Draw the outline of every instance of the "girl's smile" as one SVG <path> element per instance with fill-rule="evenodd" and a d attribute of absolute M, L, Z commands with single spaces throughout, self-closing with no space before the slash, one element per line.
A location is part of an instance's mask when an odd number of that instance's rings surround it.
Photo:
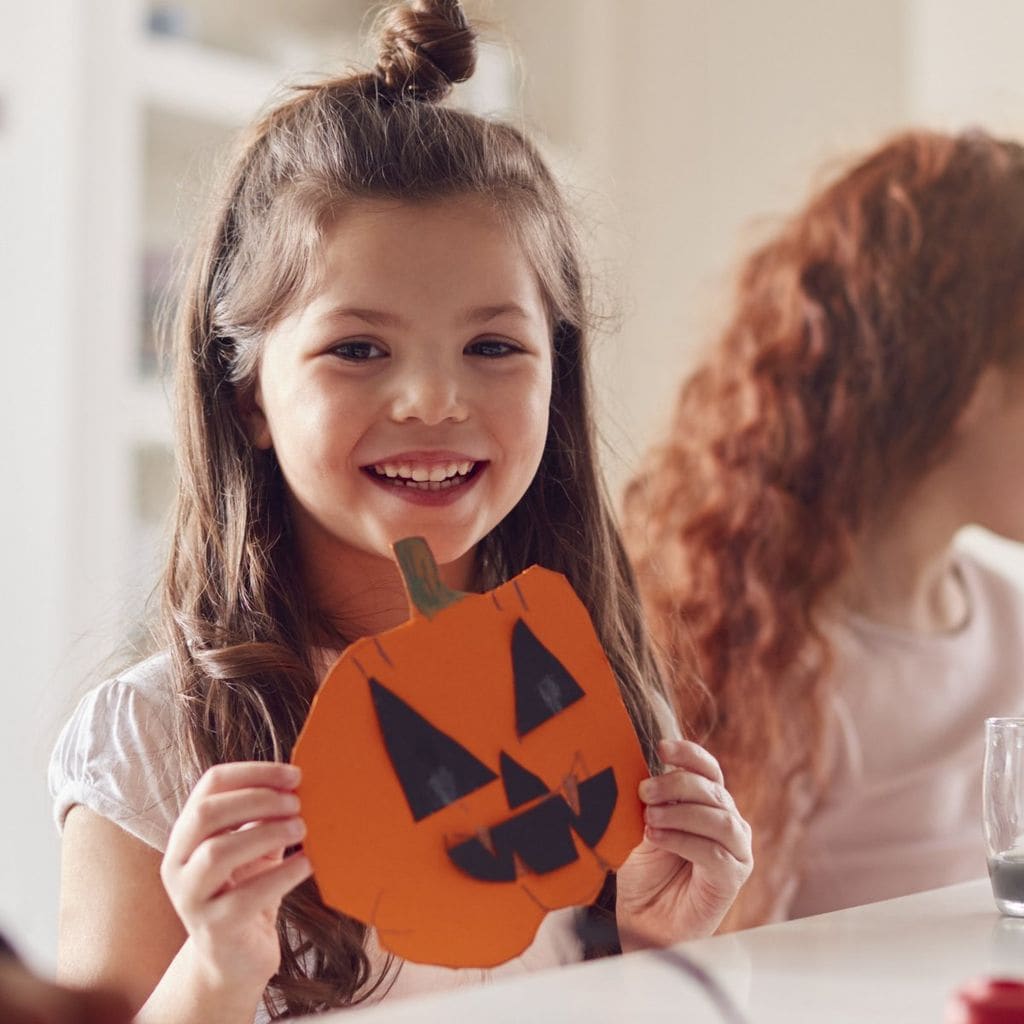
<path fill-rule="evenodd" d="M 250 436 L 258 446 L 273 450 L 285 480 L 295 534 L 305 566 L 327 577 L 355 553 L 390 560 L 390 543 L 413 534 L 426 537 L 441 565 L 471 556 L 473 547 L 507 515 L 529 487 L 542 457 L 547 434 L 552 368 L 550 321 L 535 272 L 505 223 L 482 198 L 460 197 L 421 203 L 375 200 L 353 200 L 324 234 L 321 256 L 322 278 L 310 296 L 266 334 L 255 393 L 242 401 Z"/>
<path fill-rule="evenodd" d="M 363 468 L 369 477 L 397 498 L 420 505 L 450 505 L 467 494 L 487 467 L 487 462 L 475 459 L 459 452 L 408 452 L 383 459 Z"/>

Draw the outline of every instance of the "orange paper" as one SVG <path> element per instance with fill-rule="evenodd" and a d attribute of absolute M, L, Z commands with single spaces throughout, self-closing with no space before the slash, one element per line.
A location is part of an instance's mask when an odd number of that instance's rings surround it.
<path fill-rule="evenodd" d="M 590 903 L 599 893 L 607 870 L 617 868 L 641 839 L 644 825 L 636 785 L 649 774 L 615 679 L 583 605 L 562 575 L 534 566 L 492 592 L 463 596 L 440 585 L 426 544 L 416 539 L 396 544 L 415 610 L 409 623 L 349 646 L 327 675 L 294 750 L 293 761 L 304 770 L 299 794 L 308 830 L 304 845 L 325 902 L 375 928 L 383 948 L 414 962 L 453 966 L 492 966 L 516 956 L 529 945 L 548 910 Z M 421 558 L 418 570 L 407 567 L 412 556 Z"/>

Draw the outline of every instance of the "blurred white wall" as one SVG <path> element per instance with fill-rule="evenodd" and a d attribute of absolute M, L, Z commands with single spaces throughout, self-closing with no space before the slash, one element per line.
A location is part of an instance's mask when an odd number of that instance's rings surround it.
<path fill-rule="evenodd" d="M 1024 4 L 1003 0 L 977 0 L 969 4 L 954 0 L 912 0 L 908 5 L 908 97 L 912 113 L 938 128 L 954 130 L 977 124 L 999 133 L 1018 136 L 1024 131 L 1024 78 L 1021 71 L 1020 41 L 1024 36 Z"/>
<path fill-rule="evenodd" d="M 523 115 L 575 184 L 600 282 L 617 317 L 597 349 L 603 427 L 609 439 L 608 471 L 616 488 L 664 421 L 680 375 L 720 314 L 727 276 L 754 220 L 782 213 L 806 193 L 817 167 L 916 119 L 951 128 L 978 122 L 1009 132 L 1024 132 L 1024 69 L 1016 51 L 1024 32 L 1024 5 L 1011 0 L 811 0 L 479 0 L 473 5 L 504 28 L 521 53 Z M 5 816 L 0 827 L 0 921 L 43 967 L 52 963 L 56 921 L 57 839 L 50 822 L 44 768 L 55 731 L 85 675 L 117 638 L 109 633 L 119 517 L 103 512 L 106 497 L 123 487 L 105 454 L 116 438 L 122 369 L 112 367 L 113 336 L 132 313 L 123 295 L 134 283 L 104 275 L 98 246 L 126 246 L 123 222 L 103 231 L 102 205 L 139 187 L 123 165 L 128 146 L 141 146 L 118 86 L 134 73 L 130 39 L 119 35 L 142 8 L 142 0 L 5 0 L 0 11 L 0 285 L 5 343 L 0 411 L 7 448 L 2 512 L 6 694 L 0 741 Z M 260 0 L 259 8 L 289 16 L 289 3 Z M 206 5 L 222 13 L 226 0 Z"/>
<path fill-rule="evenodd" d="M 603 420 L 609 443 L 607 470 L 615 491 L 642 448 L 662 424 L 680 376 L 716 318 L 731 269 L 752 220 L 783 212 L 806 192 L 813 173 L 826 160 L 869 142 L 908 119 L 906 9 L 888 0 L 813 3 L 808 0 L 726 3 L 662 0 L 633 3 L 580 1 L 575 4 L 591 41 L 570 68 L 576 77 L 569 123 L 562 129 L 580 164 L 578 179 L 593 183 L 606 208 L 597 237 L 598 260 L 619 298 L 621 323 L 599 349 L 599 383 L 604 397 Z M 544 112 L 561 94 L 556 85 L 542 96 L 528 91 L 542 124 L 558 123 Z"/>
<path fill-rule="evenodd" d="M 65 705 L 69 680 L 60 673 L 61 659 L 69 644 L 68 567 L 73 561 L 70 540 L 72 518 L 73 354 L 75 335 L 74 235 L 82 196 L 78 188 L 78 66 L 76 0 L 50 0 L 35 7 L 0 9 L 0 271 L 3 359 L 0 375 L 0 420 L 5 447 L 0 523 L 3 555 L 0 567 L 4 674 L 0 740 L 0 774 L 3 798 L 0 822 L 0 924 L 45 960 L 52 958 L 58 849 L 50 819 L 44 772 L 55 717 Z"/>

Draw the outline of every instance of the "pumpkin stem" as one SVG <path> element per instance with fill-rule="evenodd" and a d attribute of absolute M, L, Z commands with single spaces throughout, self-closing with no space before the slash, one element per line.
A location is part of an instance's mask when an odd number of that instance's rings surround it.
<path fill-rule="evenodd" d="M 461 600 L 466 594 L 448 587 L 441 580 L 437 564 L 427 543 L 422 537 L 409 537 L 396 542 L 392 545 L 404 582 L 413 615 L 418 612 L 430 618 L 447 607 Z"/>

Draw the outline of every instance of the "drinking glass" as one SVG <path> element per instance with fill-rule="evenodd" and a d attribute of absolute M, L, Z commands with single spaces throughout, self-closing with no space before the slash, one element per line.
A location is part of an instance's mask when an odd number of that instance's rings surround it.
<path fill-rule="evenodd" d="M 1001 913 L 1016 917 L 1024 917 L 1024 718 L 991 718 L 986 720 L 986 742 L 983 789 L 983 820 L 989 873 L 995 902 Z"/>

